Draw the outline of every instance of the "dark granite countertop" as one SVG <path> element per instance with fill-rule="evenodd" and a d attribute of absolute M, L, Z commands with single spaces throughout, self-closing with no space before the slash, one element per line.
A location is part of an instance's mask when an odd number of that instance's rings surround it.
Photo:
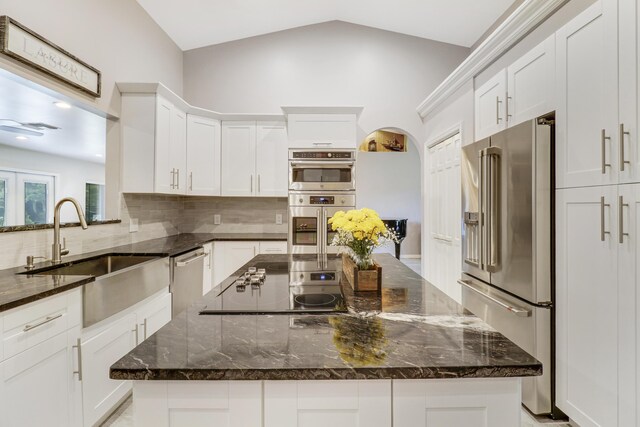
<path fill-rule="evenodd" d="M 321 379 L 408 379 L 536 376 L 543 372 L 539 362 L 390 255 L 377 255 L 376 260 L 383 268 L 383 290 L 381 296 L 365 294 L 355 296 L 348 284 L 342 286 L 349 313 L 305 315 L 285 314 L 259 315 L 200 315 L 199 310 L 212 304 L 218 293 L 233 281 L 233 276 L 198 301 L 112 366 L 110 376 L 114 379 L 149 380 L 286 380 Z M 288 274 L 289 257 L 280 255 L 260 255 L 246 265 L 267 266 L 267 274 Z"/>
<path fill-rule="evenodd" d="M 65 256 L 60 266 L 72 264 L 79 261 L 107 254 L 173 256 L 190 250 L 205 243 L 213 241 L 235 241 L 239 240 L 256 241 L 287 241 L 287 236 L 283 233 L 235 233 L 215 234 L 201 233 L 199 234 L 182 234 L 143 241 L 78 255 Z M 66 276 L 58 275 L 18 274 L 24 273 L 26 269 L 22 266 L 9 269 L 0 270 L 0 312 L 4 311 L 81 286 L 94 280 L 94 276 Z M 52 266 L 51 262 L 36 263 L 35 270 Z"/>

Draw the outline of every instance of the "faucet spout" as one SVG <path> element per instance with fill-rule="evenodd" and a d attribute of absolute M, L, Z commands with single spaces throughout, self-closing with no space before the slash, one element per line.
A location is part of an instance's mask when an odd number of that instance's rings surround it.
<path fill-rule="evenodd" d="M 73 204 L 75 208 L 82 228 L 87 229 L 88 227 L 82 208 L 77 200 L 70 197 L 66 197 L 57 202 L 54 209 L 54 233 L 52 249 L 52 262 L 57 263 L 61 262 L 61 258 L 64 250 L 60 243 L 60 211 L 62 206 L 65 202 L 69 202 Z M 63 254 L 69 253 L 68 251 Z"/>

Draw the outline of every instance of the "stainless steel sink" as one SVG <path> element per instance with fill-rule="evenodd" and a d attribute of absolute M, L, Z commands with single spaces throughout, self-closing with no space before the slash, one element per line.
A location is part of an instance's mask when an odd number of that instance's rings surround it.
<path fill-rule="evenodd" d="M 106 275 L 149 261 L 160 259 L 156 256 L 140 256 L 118 255 L 106 255 L 96 258 L 78 262 L 66 266 L 49 268 L 42 270 L 30 271 L 26 274 L 51 275 L 92 275 L 98 277 Z"/>
<path fill-rule="evenodd" d="M 26 272 L 20 274 L 39 275 L 91 275 L 96 277 L 95 281 L 83 285 L 83 327 L 88 327 L 132 306 L 159 291 L 170 285 L 169 257 L 149 256 L 119 255 L 109 254 L 63 266 L 54 266 Z"/>

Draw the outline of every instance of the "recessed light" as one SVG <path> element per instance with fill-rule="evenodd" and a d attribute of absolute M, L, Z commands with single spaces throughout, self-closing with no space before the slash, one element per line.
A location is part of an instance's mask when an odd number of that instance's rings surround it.
<path fill-rule="evenodd" d="M 28 137 L 24 136 L 16 136 L 16 139 L 18 140 L 25 141 L 23 140 L 28 140 Z"/>
<path fill-rule="evenodd" d="M 102 158 L 104 156 L 101 154 L 95 154 L 96 157 Z"/>
<path fill-rule="evenodd" d="M 71 107 L 71 105 L 65 102 L 61 101 L 56 101 L 58 102 L 54 102 L 54 105 L 60 108 L 65 109 L 70 109 Z"/>

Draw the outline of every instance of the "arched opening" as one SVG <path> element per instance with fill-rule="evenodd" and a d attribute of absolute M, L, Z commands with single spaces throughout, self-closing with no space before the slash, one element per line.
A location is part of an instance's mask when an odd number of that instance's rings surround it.
<path fill-rule="evenodd" d="M 356 203 L 358 208 L 367 207 L 376 210 L 383 219 L 407 219 L 406 236 L 401 245 L 401 258 L 410 266 L 412 262 L 419 266 L 421 254 L 422 205 L 421 196 L 421 162 L 416 140 L 407 131 L 394 127 L 384 127 L 372 131 L 358 145 L 364 149 L 358 151 L 356 172 L 357 192 Z M 376 252 L 396 253 L 392 244 L 379 248 Z M 368 150 L 375 145 L 375 150 Z"/>

